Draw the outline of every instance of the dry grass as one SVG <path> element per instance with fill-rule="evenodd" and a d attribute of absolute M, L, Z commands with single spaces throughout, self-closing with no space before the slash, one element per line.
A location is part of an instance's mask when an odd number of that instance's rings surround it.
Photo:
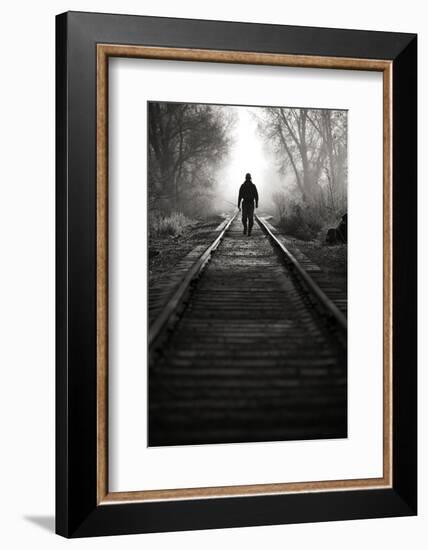
<path fill-rule="evenodd" d="M 285 212 L 283 212 L 280 218 L 279 223 L 280 230 L 284 233 L 302 240 L 307 241 L 314 239 L 318 234 L 323 224 L 323 221 L 317 213 L 308 209 L 303 209 L 298 206 L 294 205 Z"/>
<path fill-rule="evenodd" d="M 219 216 L 213 216 L 203 220 L 194 220 L 185 226 L 181 234 L 177 235 L 172 235 L 168 233 L 156 234 L 151 231 L 149 237 L 149 284 L 151 284 L 159 278 L 170 272 L 177 263 L 189 252 L 195 247 L 199 245 L 203 245 L 208 246 L 213 240 L 215 235 L 214 231 L 223 218 Z M 167 218 L 170 216 L 162 216 Z"/>
<path fill-rule="evenodd" d="M 151 236 L 163 236 L 167 235 L 174 236 L 181 235 L 185 229 L 187 227 L 193 223 L 193 221 L 180 212 L 174 212 L 169 215 L 159 215 L 150 217 L 149 228 Z"/>

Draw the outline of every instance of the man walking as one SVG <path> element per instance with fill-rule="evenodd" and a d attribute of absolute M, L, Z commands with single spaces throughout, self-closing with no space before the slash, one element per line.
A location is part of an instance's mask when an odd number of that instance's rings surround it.
<path fill-rule="evenodd" d="M 242 221 L 244 229 L 243 231 L 244 235 L 247 234 L 247 224 L 248 226 L 248 235 L 250 237 L 254 221 L 254 207 L 258 208 L 258 194 L 256 186 L 252 182 L 250 173 L 247 172 L 244 183 L 240 186 L 238 201 L 238 209 L 241 210 L 241 200 L 242 202 Z"/>

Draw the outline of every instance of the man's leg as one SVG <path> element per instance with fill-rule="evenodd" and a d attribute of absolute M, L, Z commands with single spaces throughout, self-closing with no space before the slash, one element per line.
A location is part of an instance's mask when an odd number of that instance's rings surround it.
<path fill-rule="evenodd" d="M 254 206 L 250 206 L 248 209 L 247 216 L 248 214 L 248 234 L 250 237 L 252 230 L 252 229 L 254 222 Z"/>
<path fill-rule="evenodd" d="M 246 209 L 244 203 L 242 203 L 242 221 L 244 229 L 243 228 L 243 233 L 246 234 L 247 232 L 247 214 Z"/>

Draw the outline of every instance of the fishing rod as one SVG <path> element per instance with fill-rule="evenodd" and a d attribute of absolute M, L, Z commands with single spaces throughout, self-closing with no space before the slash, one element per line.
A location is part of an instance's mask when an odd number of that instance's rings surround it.
<path fill-rule="evenodd" d="M 236 204 L 228 200 L 223 198 L 222 200 L 225 202 L 226 202 L 236 207 Z"/>

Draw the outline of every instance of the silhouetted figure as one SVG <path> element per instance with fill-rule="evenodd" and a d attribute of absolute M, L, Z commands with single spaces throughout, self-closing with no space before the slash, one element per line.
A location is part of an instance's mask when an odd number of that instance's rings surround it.
<path fill-rule="evenodd" d="M 247 172 L 244 183 L 240 186 L 238 201 L 238 208 L 241 209 L 241 200 L 242 202 L 242 221 L 244 228 L 243 233 L 247 235 L 247 223 L 248 225 L 248 234 L 250 237 L 254 221 L 254 207 L 258 208 L 258 201 L 259 199 L 257 189 L 251 179 L 251 175 Z"/>

